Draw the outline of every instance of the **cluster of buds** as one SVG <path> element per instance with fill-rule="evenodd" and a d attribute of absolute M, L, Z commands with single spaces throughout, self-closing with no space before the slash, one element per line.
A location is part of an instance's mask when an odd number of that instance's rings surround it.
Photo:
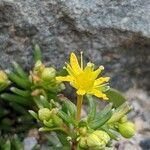
<path fill-rule="evenodd" d="M 10 84 L 11 83 L 8 79 L 7 74 L 3 71 L 0 70 L 0 91 L 1 91 L 8 87 Z"/>
<path fill-rule="evenodd" d="M 109 135 L 105 132 L 101 130 L 95 130 L 94 132 L 90 133 L 89 134 L 86 128 L 86 127 L 83 127 L 79 129 L 79 135 L 80 133 L 79 142 L 79 146 L 84 149 L 96 150 L 100 150 L 104 149 L 110 140 L 110 139 Z"/>
<path fill-rule="evenodd" d="M 119 132 L 122 136 L 126 138 L 130 138 L 133 137 L 136 131 L 135 126 L 135 124 L 129 121 L 128 120 L 126 115 L 122 117 L 119 121 L 115 122 L 112 124 L 110 124 L 110 127 L 115 130 L 118 131 L 119 131 Z"/>
<path fill-rule="evenodd" d="M 53 127 L 57 127 L 61 126 L 63 122 L 61 118 L 57 115 L 58 110 L 55 108 L 51 109 L 51 110 L 47 108 L 41 108 L 38 112 L 38 117 L 40 121 L 44 124 L 44 126 L 49 128 Z"/>
<path fill-rule="evenodd" d="M 48 91 L 55 92 L 59 92 L 65 89 L 64 84 L 59 81 L 58 81 L 54 78 L 56 78 L 56 70 L 52 67 L 45 67 L 45 66 L 41 61 L 37 61 L 33 70 L 33 71 L 30 72 L 30 80 L 33 84 L 33 89 L 40 88 Z"/>

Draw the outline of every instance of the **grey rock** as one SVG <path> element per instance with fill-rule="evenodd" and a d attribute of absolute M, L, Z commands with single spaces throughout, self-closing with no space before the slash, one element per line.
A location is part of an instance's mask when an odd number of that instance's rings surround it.
<path fill-rule="evenodd" d="M 26 68 L 30 68 L 33 63 L 32 59 L 33 47 L 34 44 L 39 44 L 43 52 L 44 58 L 47 65 L 54 65 L 58 68 L 62 67 L 65 61 L 67 61 L 69 53 L 74 50 L 78 53 L 81 49 L 85 51 L 84 54 L 86 61 L 93 61 L 97 66 L 101 64 L 106 66 L 106 73 L 112 77 L 112 86 L 121 90 L 126 90 L 133 85 L 134 81 L 141 87 L 148 89 L 150 89 L 149 79 L 150 73 L 150 16 L 150 4 L 149 0 L 98 0 L 94 1 L 90 0 L 27 0 L 24 1 L 20 0 L 1 0 L 0 3 L 0 68 L 6 69 L 11 67 L 10 63 L 14 60 L 16 60 Z"/>
<path fill-rule="evenodd" d="M 37 141 L 35 137 L 28 137 L 24 139 L 24 150 L 32 150 L 32 149 L 37 143 Z"/>
<path fill-rule="evenodd" d="M 140 142 L 140 146 L 141 146 L 143 150 L 150 150 L 150 138 L 146 138 L 148 139 L 144 139 Z"/>

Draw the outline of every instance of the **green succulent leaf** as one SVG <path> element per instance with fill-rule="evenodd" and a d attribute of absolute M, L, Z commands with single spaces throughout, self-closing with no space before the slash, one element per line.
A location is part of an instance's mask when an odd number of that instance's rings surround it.
<path fill-rule="evenodd" d="M 86 95 L 88 103 L 88 122 L 90 122 L 95 118 L 96 112 L 96 104 L 91 95 Z"/>
<path fill-rule="evenodd" d="M 30 102 L 29 100 L 25 98 L 14 94 L 4 93 L 0 95 L 2 99 L 3 99 L 10 102 L 15 102 L 22 105 L 28 106 Z"/>
<path fill-rule="evenodd" d="M 38 120 L 39 120 L 37 113 L 36 113 L 32 110 L 27 111 L 30 113 L 32 117 Z"/>
<path fill-rule="evenodd" d="M 30 89 L 31 84 L 30 83 L 28 79 L 24 79 L 19 76 L 16 74 L 8 70 L 6 70 L 6 72 L 8 76 L 9 79 L 15 83 L 17 83 L 15 84 L 25 89 Z"/>
<path fill-rule="evenodd" d="M 65 97 L 61 99 L 63 102 L 63 109 L 66 110 L 64 111 L 69 113 L 71 117 L 75 118 L 76 112 L 76 108 L 75 104 L 70 101 L 70 100 Z"/>
<path fill-rule="evenodd" d="M 12 63 L 16 73 L 18 73 L 16 74 L 22 78 L 27 79 L 28 79 L 28 76 L 21 66 L 16 62 L 14 62 Z"/>
<path fill-rule="evenodd" d="M 126 101 L 125 97 L 118 91 L 115 89 L 111 88 L 106 92 L 105 92 L 107 96 L 109 99 L 109 101 L 113 103 L 113 107 L 118 107 Z"/>
<path fill-rule="evenodd" d="M 75 124 L 75 120 L 70 116 L 66 114 L 66 113 L 60 110 L 59 109 L 58 114 L 67 124 Z"/>
<path fill-rule="evenodd" d="M 31 92 L 26 90 L 22 90 L 15 87 L 11 87 L 10 90 L 14 93 L 20 96 L 26 97 L 30 97 L 31 96 Z"/>
<path fill-rule="evenodd" d="M 62 132 L 57 132 L 57 136 L 59 140 L 62 145 L 69 148 L 70 150 L 69 146 L 70 146 L 68 139 L 67 141 L 67 136 L 69 135 L 66 135 Z"/>
<path fill-rule="evenodd" d="M 111 118 L 112 114 L 112 110 L 111 107 L 112 109 L 112 104 L 107 105 L 102 111 L 101 111 L 97 114 L 94 120 L 90 123 L 90 127 L 93 129 L 96 129 L 102 126 L 103 125 Z"/>
<path fill-rule="evenodd" d="M 116 140 L 117 142 L 119 139 L 116 133 L 108 128 L 108 127 L 104 125 L 104 126 L 101 127 L 100 129 L 101 129 L 108 133 L 108 134 L 111 138 L 112 139 Z"/>
<path fill-rule="evenodd" d="M 38 61 L 42 61 L 42 55 L 41 50 L 39 46 L 39 45 L 36 44 L 34 48 L 34 59 L 35 63 Z"/>

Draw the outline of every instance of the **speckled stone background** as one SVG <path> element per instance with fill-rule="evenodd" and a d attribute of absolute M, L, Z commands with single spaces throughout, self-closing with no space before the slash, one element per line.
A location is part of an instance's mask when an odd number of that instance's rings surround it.
<path fill-rule="evenodd" d="M 43 52 L 44 57 L 46 64 L 54 65 L 58 68 L 61 67 L 71 51 L 76 51 L 83 50 L 86 61 L 93 61 L 97 66 L 101 64 L 105 66 L 107 74 L 109 74 L 112 78 L 112 85 L 117 88 L 125 91 L 135 84 L 139 87 L 149 90 L 150 88 L 149 80 L 150 74 L 150 0 L 73 0 L 0 0 L 0 68 L 7 69 L 5 68 L 10 68 L 12 60 L 15 60 L 22 64 L 25 68 L 30 68 L 32 63 L 33 44 L 39 44 Z"/>
<path fill-rule="evenodd" d="M 150 0 L 0 0 L 0 69 L 6 69 L 11 68 L 11 63 L 14 59 L 21 64 L 27 69 L 31 68 L 33 63 L 32 59 L 33 55 L 33 47 L 35 44 L 39 44 L 43 52 L 45 63 L 48 65 L 54 65 L 58 68 L 62 67 L 65 61 L 68 61 L 68 57 L 71 51 L 76 51 L 78 54 L 80 50 L 84 50 L 84 57 L 86 62 L 90 60 L 96 64 L 96 66 L 103 65 L 106 67 L 105 73 L 112 77 L 111 83 L 113 87 L 117 88 L 125 93 L 126 97 L 133 106 L 133 111 L 130 115 L 129 118 L 133 120 L 137 127 L 137 134 L 133 139 L 116 143 L 115 148 L 112 149 L 123 150 L 139 150 L 143 149 L 146 150 L 150 149 L 150 121 L 150 99 L 149 95 L 150 87 Z"/>

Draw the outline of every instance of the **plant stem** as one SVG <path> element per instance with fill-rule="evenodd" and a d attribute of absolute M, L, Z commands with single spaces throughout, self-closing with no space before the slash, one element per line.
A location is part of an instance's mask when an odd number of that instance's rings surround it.
<path fill-rule="evenodd" d="M 81 95 L 77 95 L 77 111 L 76 118 L 77 122 L 80 121 L 81 113 L 82 104 L 83 100 L 83 96 Z"/>

